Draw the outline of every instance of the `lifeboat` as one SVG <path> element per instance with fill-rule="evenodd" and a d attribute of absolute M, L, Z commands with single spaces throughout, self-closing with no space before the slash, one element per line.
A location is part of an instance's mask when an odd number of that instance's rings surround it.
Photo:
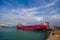
<path fill-rule="evenodd" d="M 44 30 L 49 28 L 49 23 L 47 22 L 44 23 L 39 25 L 23 25 L 22 24 L 20 25 L 15 26 L 17 27 L 17 29 L 29 30 Z"/>

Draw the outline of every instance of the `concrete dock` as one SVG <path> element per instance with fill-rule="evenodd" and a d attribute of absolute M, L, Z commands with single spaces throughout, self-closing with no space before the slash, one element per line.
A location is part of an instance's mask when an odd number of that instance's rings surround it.
<path fill-rule="evenodd" d="M 48 40 L 60 40 L 60 29 L 54 29 L 47 39 Z"/>

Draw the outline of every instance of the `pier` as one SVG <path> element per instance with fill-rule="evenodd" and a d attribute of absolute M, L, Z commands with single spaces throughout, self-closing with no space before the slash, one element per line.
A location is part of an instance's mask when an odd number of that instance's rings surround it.
<path fill-rule="evenodd" d="M 59 29 L 55 27 L 52 32 L 51 34 L 50 32 L 49 38 L 48 36 L 47 40 L 60 40 L 60 29 Z"/>

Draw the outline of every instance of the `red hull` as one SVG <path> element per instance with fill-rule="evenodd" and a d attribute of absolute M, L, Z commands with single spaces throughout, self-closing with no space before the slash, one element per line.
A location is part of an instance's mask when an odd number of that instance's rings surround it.
<path fill-rule="evenodd" d="M 19 29 L 26 29 L 30 30 L 31 28 L 31 30 L 38 29 L 48 29 L 48 25 L 33 25 L 31 26 L 16 26 L 18 30 Z"/>

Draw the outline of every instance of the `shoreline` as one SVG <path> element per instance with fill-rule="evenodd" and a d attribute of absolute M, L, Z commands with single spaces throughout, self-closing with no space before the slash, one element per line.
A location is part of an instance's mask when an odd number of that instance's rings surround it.
<path fill-rule="evenodd" d="M 53 30 L 47 38 L 47 40 L 60 40 L 60 29 L 57 29 Z"/>

